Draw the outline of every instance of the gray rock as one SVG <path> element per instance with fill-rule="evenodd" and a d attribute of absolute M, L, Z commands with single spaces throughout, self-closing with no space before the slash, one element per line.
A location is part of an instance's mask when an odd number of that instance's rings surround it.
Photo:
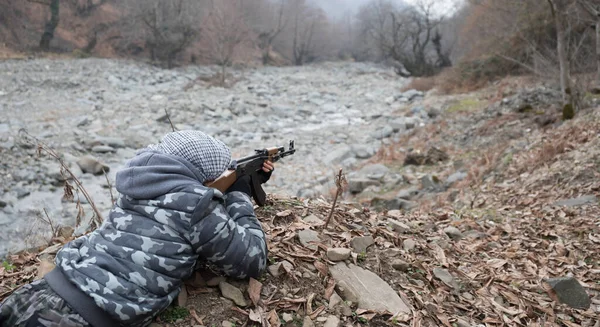
<path fill-rule="evenodd" d="M 323 158 L 323 162 L 327 165 L 338 163 L 344 160 L 353 156 L 353 152 L 350 146 L 346 145 L 344 145 L 330 152 Z"/>
<path fill-rule="evenodd" d="M 416 242 L 412 239 L 407 239 L 403 241 L 403 247 L 405 251 L 412 251 L 416 246 Z"/>
<path fill-rule="evenodd" d="M 126 146 L 125 142 L 122 138 L 114 137 L 96 137 L 93 142 L 99 145 L 106 145 L 116 149 L 121 148 L 125 148 Z"/>
<path fill-rule="evenodd" d="M 282 261 L 282 262 L 275 264 L 271 265 L 267 268 L 270 274 L 274 276 L 274 277 L 278 277 L 282 274 L 283 274 L 282 270 L 280 270 L 282 265 L 286 268 L 290 270 L 293 270 L 293 265 L 288 261 Z"/>
<path fill-rule="evenodd" d="M 240 289 L 224 281 L 223 280 L 220 284 L 219 282 L 219 288 L 223 296 L 233 301 L 237 305 L 243 307 L 247 306 L 248 304 L 243 295 L 243 294 Z"/>
<path fill-rule="evenodd" d="M 352 301 L 358 303 L 358 308 L 368 310 L 383 311 L 387 310 L 394 315 L 401 313 L 410 313 L 411 311 L 407 305 L 389 285 L 374 273 L 352 264 L 348 265 L 342 262 L 330 267 L 331 276 L 339 283 L 344 282 L 346 287 L 352 290 L 357 297 L 357 301 Z"/>
<path fill-rule="evenodd" d="M 392 135 L 394 131 L 394 129 L 391 125 L 387 125 L 371 133 L 371 137 L 376 138 L 374 139 L 380 140 L 388 137 Z"/>
<path fill-rule="evenodd" d="M 395 259 L 391 264 L 394 269 L 404 272 L 408 271 L 409 267 L 410 269 L 410 264 L 404 261 L 399 259 Z"/>
<path fill-rule="evenodd" d="M 92 156 L 87 155 L 80 158 L 76 163 L 81 169 L 83 173 L 89 173 L 94 175 L 98 175 L 103 174 L 103 170 L 107 172 L 110 172 L 110 167 L 100 162 Z"/>
<path fill-rule="evenodd" d="M 319 218 L 313 214 L 312 214 L 308 216 L 303 218 L 303 221 L 307 222 L 307 223 L 319 225 L 324 224 L 324 221 Z"/>
<path fill-rule="evenodd" d="M 303 323 L 302 327 L 315 327 L 315 326 L 311 318 L 308 315 L 304 317 Z"/>
<path fill-rule="evenodd" d="M 401 98 L 399 97 L 405 98 L 409 101 L 411 101 L 417 98 L 422 97 L 424 96 L 424 92 L 412 89 L 402 93 L 402 94 L 397 97 Z"/>
<path fill-rule="evenodd" d="M 78 127 L 80 127 L 85 126 L 90 124 L 90 120 L 87 116 L 83 116 L 85 117 L 80 118 L 76 125 Z"/>
<path fill-rule="evenodd" d="M 2 200 L 0 200 L 0 208 L 5 208 L 8 204 L 8 203 Z"/>
<path fill-rule="evenodd" d="M 364 236 L 360 237 L 354 237 L 351 241 L 350 243 L 355 253 L 366 253 L 368 247 L 374 244 L 374 240 L 372 236 Z"/>
<path fill-rule="evenodd" d="M 411 187 L 406 189 L 400 190 L 396 196 L 400 199 L 409 200 L 413 198 L 419 194 L 419 189 L 415 187 Z"/>
<path fill-rule="evenodd" d="M 92 152 L 101 153 L 115 152 L 115 149 L 109 146 L 103 145 L 98 145 L 91 148 Z"/>
<path fill-rule="evenodd" d="M 298 237 L 300 242 L 303 246 L 313 250 L 317 250 L 317 245 L 313 244 L 308 244 L 311 242 L 320 242 L 320 240 L 318 232 L 309 229 L 305 229 L 298 232 Z"/>
<path fill-rule="evenodd" d="M 561 277 L 557 278 L 552 278 L 543 280 L 551 287 L 559 301 L 560 302 L 573 308 L 585 310 L 589 309 L 591 305 L 591 301 L 589 296 L 578 280 L 572 277 Z"/>
<path fill-rule="evenodd" d="M 437 192 L 442 190 L 442 188 L 440 184 L 439 183 L 439 179 L 436 177 L 429 175 L 424 175 L 420 180 L 422 189 L 432 192 Z"/>
<path fill-rule="evenodd" d="M 340 320 L 337 316 L 333 315 L 329 315 L 323 326 L 324 327 L 338 327 L 340 324 Z"/>
<path fill-rule="evenodd" d="M 345 260 L 349 258 L 351 253 L 351 250 L 347 248 L 329 248 L 327 251 L 327 256 L 329 260 L 336 262 Z"/>
<path fill-rule="evenodd" d="M 449 226 L 443 229 L 444 233 L 454 240 L 458 240 L 462 238 L 462 232 L 457 228 L 453 226 Z"/>
<path fill-rule="evenodd" d="M 385 175 L 389 173 L 389 168 L 382 164 L 370 164 L 360 169 L 357 173 L 357 174 L 361 176 L 365 176 L 368 178 L 377 180 L 381 180 Z"/>
<path fill-rule="evenodd" d="M 353 151 L 356 158 L 362 159 L 366 159 L 370 158 L 374 155 L 376 151 L 371 147 L 364 145 L 353 145 L 352 147 L 352 151 Z"/>
<path fill-rule="evenodd" d="M 380 184 L 380 182 L 379 181 L 368 178 L 363 178 L 359 177 L 357 178 L 349 178 L 348 181 L 348 189 L 351 193 L 356 194 L 361 193 L 366 188 L 370 186 L 375 186 Z"/>
<path fill-rule="evenodd" d="M 588 204 L 598 204 L 598 197 L 591 195 L 569 199 L 561 200 L 554 203 L 557 206 L 564 206 L 571 207 L 580 206 Z"/>
<path fill-rule="evenodd" d="M 448 270 L 437 267 L 433 269 L 433 273 L 435 277 L 436 277 L 446 284 L 446 285 L 450 287 L 459 290 L 460 286 L 458 282 L 454 277 L 453 275 L 448 272 Z"/>
<path fill-rule="evenodd" d="M 466 178 L 468 175 L 467 173 L 459 171 L 454 173 L 447 178 L 446 183 L 447 185 L 451 185 L 458 181 L 460 181 Z"/>
<path fill-rule="evenodd" d="M 393 219 L 389 219 L 388 217 L 387 222 L 389 223 L 393 230 L 399 233 L 406 233 L 410 231 L 411 229 L 409 226 L 403 223 Z"/>
<path fill-rule="evenodd" d="M 392 128 L 394 133 L 402 132 L 406 130 L 407 129 L 406 125 L 406 121 L 404 117 L 400 117 L 402 118 L 397 118 L 393 120 L 389 123 Z"/>
<path fill-rule="evenodd" d="M 21 199 L 31 194 L 32 193 L 28 190 L 22 188 L 19 188 L 15 189 L 17 199 Z"/>

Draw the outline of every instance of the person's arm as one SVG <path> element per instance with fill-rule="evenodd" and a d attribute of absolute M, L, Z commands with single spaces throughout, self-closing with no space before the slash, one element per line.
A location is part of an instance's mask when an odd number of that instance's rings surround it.
<path fill-rule="evenodd" d="M 248 194 L 244 191 L 237 190 L 232 185 L 232 189 L 225 195 L 223 204 L 215 202 L 209 195 L 198 206 L 206 211 L 195 213 L 202 216 L 194 218 L 189 238 L 195 252 L 200 256 L 199 260 L 204 260 L 215 266 L 228 276 L 243 279 L 247 277 L 256 278 L 262 274 L 266 268 L 268 252 L 264 233 L 258 220 L 255 215 L 252 203 Z M 241 180 L 236 187 L 246 188 Z"/>

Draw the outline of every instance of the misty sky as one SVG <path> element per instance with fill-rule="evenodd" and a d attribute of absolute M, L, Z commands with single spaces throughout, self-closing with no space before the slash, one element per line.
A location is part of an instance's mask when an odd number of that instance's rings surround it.
<path fill-rule="evenodd" d="M 363 5 L 371 1 L 372 0 L 312 0 L 312 2 L 323 8 L 331 17 L 336 19 L 344 16 L 348 11 L 355 13 Z M 460 0 L 430 0 L 435 2 L 435 7 L 434 9 L 437 14 L 446 13 L 453 8 L 455 3 L 462 1 Z M 414 4 L 421 0 L 391 0 L 400 4 L 403 3 Z"/>

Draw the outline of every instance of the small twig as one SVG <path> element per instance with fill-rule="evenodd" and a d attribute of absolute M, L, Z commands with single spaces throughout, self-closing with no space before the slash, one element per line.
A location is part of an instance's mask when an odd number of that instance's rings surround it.
<path fill-rule="evenodd" d="M 108 186 L 110 194 L 112 205 L 116 204 L 115 203 L 115 201 L 112 190 L 112 186 L 110 182 L 107 174 L 104 168 L 102 170 L 106 179 Z"/>
<path fill-rule="evenodd" d="M 338 173 L 335 177 L 336 191 L 333 203 L 331 207 L 329 215 L 324 225 L 323 230 L 323 231 L 326 230 L 329 223 L 333 215 L 333 214 L 337 200 L 339 196 L 342 192 L 343 188 L 342 184 L 345 183 L 345 179 L 343 175 L 342 174 L 343 169 L 341 167 Z"/>
<path fill-rule="evenodd" d="M 166 108 L 164 108 L 165 113 L 168 120 L 171 126 L 173 132 L 175 132 L 176 129 L 175 128 L 170 118 L 170 116 Z"/>
<path fill-rule="evenodd" d="M 49 221 L 46 221 L 42 218 L 41 217 L 42 221 L 47 222 L 50 226 L 52 232 L 52 236 L 54 237 L 58 235 L 57 234 L 54 226 L 51 219 L 50 218 L 48 213 L 47 212 L 46 208 L 43 208 L 43 210 L 48 220 Z"/>
<path fill-rule="evenodd" d="M 97 208 L 91 197 L 78 179 L 60 157 L 57 153 L 44 143 L 31 135 L 23 128 L 19 129 L 19 133 L 23 133 L 37 142 L 37 144 L 26 138 L 25 137 L 26 141 L 32 144 L 37 145 L 37 151 L 40 155 L 42 150 L 43 150 L 51 156 L 55 158 L 60 164 L 62 169 L 68 173 L 84 196 L 92 208 L 98 220 L 93 222 L 98 226 L 102 225 L 103 219 L 102 215 Z M 65 195 L 72 198 L 72 190 L 69 189 L 72 188 L 67 179 L 65 182 Z"/>

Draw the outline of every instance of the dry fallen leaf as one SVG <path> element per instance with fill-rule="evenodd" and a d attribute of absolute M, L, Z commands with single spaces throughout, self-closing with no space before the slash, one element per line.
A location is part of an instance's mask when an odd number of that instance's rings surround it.
<path fill-rule="evenodd" d="M 248 293 L 251 300 L 254 305 L 254 306 L 258 306 L 259 301 L 262 288 L 262 283 L 253 278 L 250 278 L 249 281 Z"/>

